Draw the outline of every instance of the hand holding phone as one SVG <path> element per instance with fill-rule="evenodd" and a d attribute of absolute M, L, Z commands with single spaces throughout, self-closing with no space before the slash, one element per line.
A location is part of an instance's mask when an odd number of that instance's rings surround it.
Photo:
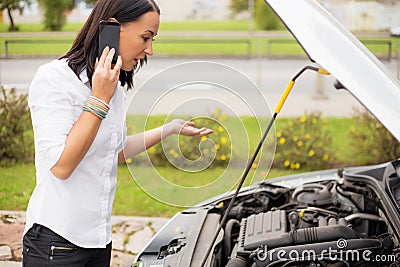
<path fill-rule="evenodd" d="M 115 49 L 115 53 L 112 60 L 112 64 L 115 64 L 117 61 L 119 53 L 118 53 L 120 34 L 120 25 L 118 22 L 114 21 L 110 21 L 102 20 L 99 25 L 99 41 L 98 58 L 100 58 L 103 51 L 106 46 L 108 46 Z"/>

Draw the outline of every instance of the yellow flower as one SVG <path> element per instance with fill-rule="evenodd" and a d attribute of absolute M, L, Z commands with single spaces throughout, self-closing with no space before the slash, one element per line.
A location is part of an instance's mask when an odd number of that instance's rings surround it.
<path fill-rule="evenodd" d="M 290 169 L 295 169 L 295 165 L 296 167 L 295 163 L 291 163 L 290 165 Z"/>
<path fill-rule="evenodd" d="M 221 137 L 221 139 L 220 140 L 222 145 L 226 144 L 227 143 L 227 139 L 225 137 Z"/>
<path fill-rule="evenodd" d="M 323 156 L 323 160 L 326 161 L 329 159 L 329 155 L 328 154 L 324 154 Z"/>
<path fill-rule="evenodd" d="M 133 160 L 131 159 L 133 158 L 128 158 L 127 160 L 126 158 L 126 163 L 129 164 L 131 164 Z"/>
<path fill-rule="evenodd" d="M 295 169 L 299 169 L 301 165 L 299 164 L 301 163 L 295 163 L 295 167 L 294 165 Z"/>
<path fill-rule="evenodd" d="M 207 137 L 206 136 L 202 136 L 201 139 L 201 141 L 203 141 L 207 139 Z"/>
<path fill-rule="evenodd" d="M 298 141 L 297 144 L 300 148 L 303 144 L 303 142 L 302 141 Z"/>
<path fill-rule="evenodd" d="M 219 121 L 223 121 L 227 119 L 227 114 L 225 114 L 221 115 L 218 119 Z"/>
<path fill-rule="evenodd" d="M 256 169 L 258 165 L 255 161 L 252 165 L 252 169 Z"/>
<path fill-rule="evenodd" d="M 276 138 L 277 136 L 278 138 L 282 136 L 282 134 L 279 130 L 276 134 Z"/>
<path fill-rule="evenodd" d="M 305 136 L 306 139 L 310 139 L 311 135 L 310 133 L 306 133 Z"/>
<path fill-rule="evenodd" d="M 217 150 L 220 149 L 221 145 L 220 147 L 220 144 L 216 144 L 215 147 Z"/>
<path fill-rule="evenodd" d="M 284 166 L 287 167 L 290 165 L 290 161 L 288 160 L 287 159 L 284 163 Z"/>
<path fill-rule="evenodd" d="M 156 147 L 154 146 L 150 148 L 149 151 L 150 154 L 156 154 Z"/>
<path fill-rule="evenodd" d="M 314 150 L 310 150 L 308 154 L 310 158 L 311 157 L 315 154 L 315 151 Z"/>
<path fill-rule="evenodd" d="M 307 117 L 306 116 L 302 116 L 300 119 L 300 120 L 303 124 L 307 119 Z"/>
<path fill-rule="evenodd" d="M 293 138 L 292 138 L 295 143 L 298 139 L 298 137 L 297 136 L 293 136 Z"/>
<path fill-rule="evenodd" d="M 221 155 L 221 160 L 223 161 L 227 159 L 226 155 Z"/>
<path fill-rule="evenodd" d="M 285 144 L 286 140 L 286 139 L 282 137 L 282 138 L 279 139 L 279 143 L 282 145 Z"/>
<path fill-rule="evenodd" d="M 313 117 L 311 120 L 312 123 L 316 123 L 317 122 L 317 118 Z"/>
<path fill-rule="evenodd" d="M 217 129 L 218 132 L 223 132 L 223 127 L 219 126 Z"/>
<path fill-rule="evenodd" d="M 214 113 L 215 117 L 219 115 L 220 113 L 220 111 L 217 107 L 214 111 Z"/>
<path fill-rule="evenodd" d="M 169 154 L 173 155 L 177 153 L 176 152 L 174 149 L 170 149 L 169 152 Z"/>
<path fill-rule="evenodd" d="M 209 149 L 204 149 L 203 152 L 204 154 L 208 154 L 209 153 Z"/>

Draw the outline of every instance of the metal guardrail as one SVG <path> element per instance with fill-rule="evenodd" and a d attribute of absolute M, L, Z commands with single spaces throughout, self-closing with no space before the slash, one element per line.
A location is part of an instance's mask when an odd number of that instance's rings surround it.
<path fill-rule="evenodd" d="M 10 58 L 9 49 L 9 45 L 12 44 L 35 44 L 39 43 L 48 44 L 52 44 L 56 43 L 63 44 L 71 44 L 73 40 L 73 39 L 28 39 L 17 39 L 13 40 L 5 40 L 4 44 L 5 46 L 5 58 L 8 59 Z"/>
<path fill-rule="evenodd" d="M 388 40 L 361 40 L 361 42 L 365 45 L 370 44 L 387 45 L 388 45 L 388 49 L 387 58 L 386 58 L 389 62 L 392 58 L 392 51 L 393 45 L 392 41 Z M 400 52 L 399 50 L 398 54 Z"/>
<path fill-rule="evenodd" d="M 365 45 L 372 44 L 383 45 L 387 45 L 388 47 L 387 52 L 387 56 L 383 58 L 389 61 L 392 59 L 393 51 L 393 42 L 390 40 L 359 40 Z M 270 39 L 268 40 L 267 41 L 267 57 L 270 58 L 274 57 L 272 51 L 272 45 L 275 44 L 294 44 L 299 45 L 297 41 L 296 40 L 288 39 Z M 400 51 L 397 52 L 400 54 Z"/>
<path fill-rule="evenodd" d="M 157 44 L 169 43 L 184 44 L 196 44 L 200 43 L 209 44 L 216 44 L 220 43 L 229 44 L 242 44 L 246 45 L 246 55 L 249 59 L 252 54 L 252 45 L 250 39 L 244 39 L 222 38 L 190 38 L 178 39 L 158 39 Z M 52 44 L 56 43 L 63 44 L 68 44 L 72 43 L 73 39 L 62 39 L 58 40 L 46 39 L 17 39 L 13 40 L 5 40 L 4 44 L 5 46 L 5 58 L 7 59 L 11 58 L 9 50 L 11 44 L 35 44 L 39 43 L 48 44 Z"/>
<path fill-rule="evenodd" d="M 247 48 L 245 56 L 250 59 L 253 56 L 263 56 L 262 48 L 258 47 L 258 55 L 253 55 L 252 50 L 252 39 L 240 38 L 190 38 L 157 39 L 157 44 L 165 44 L 169 43 L 184 44 L 196 44 L 200 43 L 209 44 L 216 44 L 220 43 L 229 44 L 245 44 Z M 44 44 L 71 44 L 74 39 L 14 39 L 12 40 L 5 40 L 4 44 L 5 46 L 5 58 L 7 59 L 11 58 L 10 51 L 10 45 L 15 44 L 35 44 L 39 43 Z M 291 57 L 290 55 L 275 55 L 272 51 L 272 46 L 282 44 L 294 44 L 298 45 L 297 41 L 293 39 L 267 39 L 263 40 L 258 38 L 259 47 L 262 42 L 266 41 L 267 48 L 265 57 L 269 58 L 284 57 Z M 362 43 L 366 45 L 371 44 L 384 45 L 388 46 L 387 55 L 383 58 L 389 61 L 392 59 L 393 53 L 393 42 L 390 40 L 361 40 Z M 239 56 L 231 54 L 233 55 L 226 54 L 226 56 Z M 191 56 L 189 55 L 177 55 L 180 56 Z M 293 57 L 298 57 L 298 55 L 294 56 Z M 397 54 L 400 54 L 399 50 Z"/>

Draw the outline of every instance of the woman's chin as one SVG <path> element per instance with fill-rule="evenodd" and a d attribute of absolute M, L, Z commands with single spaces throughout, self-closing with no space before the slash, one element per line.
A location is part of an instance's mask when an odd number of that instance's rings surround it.
<path fill-rule="evenodd" d="M 121 69 L 127 72 L 132 71 L 134 68 L 134 66 L 122 66 Z"/>

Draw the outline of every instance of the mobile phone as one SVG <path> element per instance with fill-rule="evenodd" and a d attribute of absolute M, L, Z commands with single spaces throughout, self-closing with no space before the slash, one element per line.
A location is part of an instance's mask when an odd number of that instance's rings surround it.
<path fill-rule="evenodd" d="M 112 62 L 114 65 L 117 61 L 118 55 L 118 51 L 120 35 L 120 25 L 118 22 L 114 21 L 110 21 L 102 20 L 99 25 L 99 41 L 98 58 L 100 58 L 103 51 L 106 46 L 108 46 L 115 49 L 115 53 L 113 57 Z"/>

